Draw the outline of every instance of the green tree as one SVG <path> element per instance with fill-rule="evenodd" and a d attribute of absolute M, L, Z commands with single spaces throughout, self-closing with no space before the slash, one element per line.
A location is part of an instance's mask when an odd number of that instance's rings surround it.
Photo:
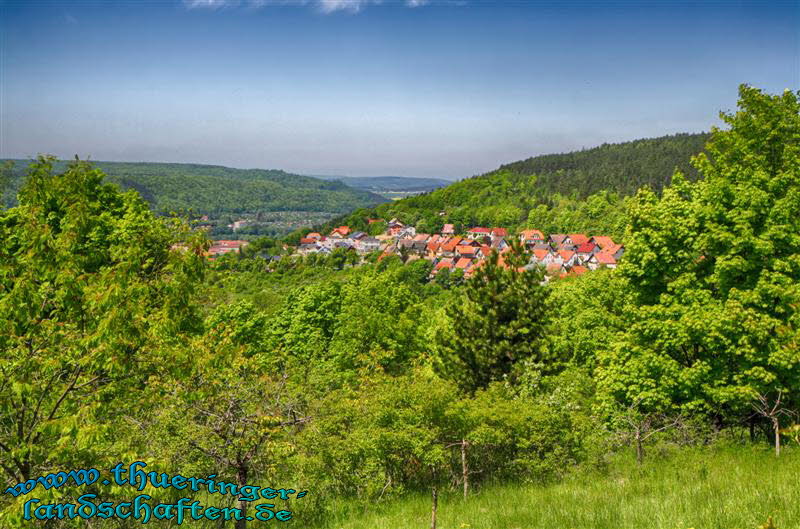
<path fill-rule="evenodd" d="M 542 284 L 542 272 L 537 268 L 527 270 L 523 268 L 528 261 L 528 255 L 515 243 L 513 250 L 501 256 L 493 252 L 468 281 L 461 297 L 447 309 L 447 322 L 437 335 L 437 370 L 444 376 L 456 382 L 461 389 L 470 393 L 485 387 L 493 380 L 500 380 L 512 373 L 514 366 L 520 361 L 530 359 L 537 362 L 548 362 L 550 358 L 544 342 L 547 324 L 547 290 Z"/>
<path fill-rule="evenodd" d="M 677 173 L 661 198 L 648 190 L 641 191 L 632 207 L 625 258 L 618 269 L 634 297 L 629 327 L 622 340 L 602 356 L 598 379 L 604 391 L 622 405 L 640 404 L 643 412 L 664 411 L 674 406 L 715 416 L 718 425 L 752 414 L 751 406 L 760 395 L 768 400 L 795 395 L 800 384 L 800 356 L 797 326 L 800 303 L 800 121 L 798 95 L 789 91 L 773 97 L 749 86 L 741 86 L 738 112 L 720 115 L 730 129 L 714 129 L 706 153 L 692 159 L 704 179 L 692 184 Z"/>
<path fill-rule="evenodd" d="M 78 160 L 60 174 L 52 174 L 52 159 L 43 157 L 29 166 L 28 180 L 19 194 L 19 205 L 0 214 L 0 370 L 0 463 L 6 484 L 27 480 L 47 469 L 57 461 L 59 465 L 99 464 L 103 440 L 113 437 L 113 418 L 122 401 L 134 403 L 147 376 L 169 364 L 164 352 L 170 344 L 180 343 L 181 337 L 198 331 L 200 322 L 190 298 L 204 271 L 203 242 L 198 236 L 173 249 L 172 245 L 187 234 L 178 224 L 156 219 L 136 192 L 122 193 L 114 186 L 102 183 L 103 173 Z"/>

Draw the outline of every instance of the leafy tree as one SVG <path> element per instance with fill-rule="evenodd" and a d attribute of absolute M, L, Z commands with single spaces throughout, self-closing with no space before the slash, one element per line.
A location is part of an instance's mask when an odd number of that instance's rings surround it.
<path fill-rule="evenodd" d="M 103 173 L 78 160 L 60 174 L 52 174 L 53 159 L 43 157 L 30 165 L 27 182 L 19 193 L 19 205 L 0 214 L 0 373 L 0 466 L 7 484 L 26 480 L 46 470 L 57 461 L 59 465 L 99 464 L 96 458 L 102 454 L 102 440 L 114 436 L 113 416 L 123 402 L 135 402 L 146 378 L 169 362 L 163 351 L 186 335 L 200 330 L 195 304 L 188 302 L 204 271 L 203 240 L 192 238 L 173 250 L 170 246 L 186 235 L 180 225 L 156 219 L 141 198 L 133 192 L 122 193 L 114 186 L 102 183 Z"/>
<path fill-rule="evenodd" d="M 770 397 L 794 394 L 800 385 L 800 355 L 797 326 L 800 303 L 800 122 L 798 94 L 787 91 L 774 97 L 749 86 L 741 86 L 738 112 L 721 115 L 729 130 L 714 129 L 706 154 L 699 155 L 692 161 L 704 178 L 691 184 L 678 173 L 660 199 L 647 189 L 640 192 L 632 209 L 625 258 L 618 269 L 635 299 L 629 328 L 622 340 L 602 356 L 599 380 L 604 391 L 622 403 L 640 402 L 644 413 L 675 407 L 712 414 L 720 426 L 726 418 L 739 419 L 750 412 L 750 405 L 758 395 Z"/>

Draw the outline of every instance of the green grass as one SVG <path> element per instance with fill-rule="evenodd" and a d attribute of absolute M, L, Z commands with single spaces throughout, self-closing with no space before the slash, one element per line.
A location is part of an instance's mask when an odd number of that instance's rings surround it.
<path fill-rule="evenodd" d="M 649 529 L 726 528 L 756 529 L 772 516 L 777 529 L 800 528 L 800 449 L 786 450 L 778 460 L 766 447 L 740 447 L 685 448 L 651 458 L 639 469 L 630 454 L 619 454 L 605 473 L 586 472 L 573 475 L 557 484 L 547 486 L 517 485 L 486 487 L 464 501 L 456 490 L 440 493 L 438 529 L 534 529 L 538 528 Z M 356 514 L 346 505 L 337 505 L 333 520 L 326 527 L 340 529 L 393 529 L 430 527 L 430 497 L 426 494 L 417 494 L 374 506 L 369 511 Z"/>

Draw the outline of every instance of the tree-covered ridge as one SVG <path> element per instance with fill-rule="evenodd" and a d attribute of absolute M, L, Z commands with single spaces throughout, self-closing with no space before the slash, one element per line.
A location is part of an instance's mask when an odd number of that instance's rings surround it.
<path fill-rule="evenodd" d="M 314 211 L 341 213 L 387 200 L 367 191 L 353 189 L 340 182 L 327 181 L 277 170 L 249 169 L 245 170 L 219 166 L 193 164 L 159 163 L 94 162 L 95 166 L 107 175 L 106 181 L 118 184 L 124 189 L 135 189 L 159 213 L 192 211 L 213 216 L 235 213 L 274 211 Z M 3 199 L 7 206 L 13 205 L 16 190 L 20 187 L 29 162 L 20 160 L 15 163 L 9 189 Z M 64 171 L 67 162 L 59 161 L 54 164 L 54 171 Z"/>
<path fill-rule="evenodd" d="M 361 177 L 337 176 L 324 176 L 310 175 L 325 180 L 334 181 L 339 181 L 353 188 L 366 190 L 378 193 L 391 191 L 398 192 L 402 191 L 413 192 L 418 192 L 429 191 L 449 185 L 451 181 L 438 178 L 418 177 L 385 176 Z"/>
<path fill-rule="evenodd" d="M 690 157 L 701 152 L 710 135 L 702 134 L 680 134 L 617 144 L 607 144 L 591 149 L 563 154 L 544 155 L 504 165 L 492 172 L 459 181 L 431 192 L 380 205 L 372 210 L 361 210 L 320 228 L 326 230 L 335 225 L 346 224 L 362 230 L 367 218 L 398 219 L 424 232 L 438 232 L 445 222 L 455 224 L 459 229 L 477 225 L 501 226 L 512 230 L 538 229 L 548 233 L 571 232 L 603 233 L 622 240 L 630 197 L 641 187 L 649 187 L 659 194 L 677 168 L 690 180 L 697 179 L 698 173 L 689 163 Z"/>
<path fill-rule="evenodd" d="M 498 170 L 520 175 L 537 175 L 537 187 L 548 193 L 577 194 L 582 198 L 604 190 L 610 190 L 622 195 L 633 195 L 639 188 L 647 186 L 658 192 L 668 185 L 675 170 L 679 169 L 691 180 L 698 178 L 698 172 L 689 162 L 690 157 L 702 152 L 710 136 L 706 133 L 683 133 L 655 138 L 650 138 L 614 144 L 606 144 L 593 148 L 568 153 L 542 155 L 503 165 Z"/>

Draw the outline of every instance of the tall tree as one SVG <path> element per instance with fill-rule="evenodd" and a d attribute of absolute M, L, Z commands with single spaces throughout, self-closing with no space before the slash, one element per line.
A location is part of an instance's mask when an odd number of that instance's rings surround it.
<path fill-rule="evenodd" d="M 625 257 L 619 270 L 635 298 L 631 324 L 624 338 L 601 359 L 600 382 L 608 394 L 625 403 L 637 401 L 650 408 L 680 407 L 713 415 L 721 426 L 726 417 L 742 418 L 758 395 L 772 398 L 782 394 L 784 406 L 790 394 L 796 401 L 800 380 L 800 354 L 797 325 L 800 299 L 800 92 L 771 96 L 749 86 L 741 86 L 738 112 L 720 115 L 730 129 L 714 129 L 706 154 L 697 155 L 692 162 L 705 178 L 693 184 L 677 174 L 660 199 L 649 190 L 640 192 L 632 209 Z"/>
<path fill-rule="evenodd" d="M 166 362 L 161 347 L 197 329 L 199 320 L 188 300 L 203 272 L 202 241 L 196 237 L 179 249 L 172 246 L 183 233 L 177 224 L 169 224 L 154 217 L 147 205 L 134 192 L 122 193 L 114 186 L 101 183 L 104 175 L 86 163 L 76 161 L 61 174 L 52 174 L 52 158 L 41 158 L 30 166 L 27 182 L 19 194 L 19 205 L 0 214 L 0 337 L 0 466 L 6 484 L 27 480 L 54 465 L 84 464 L 111 426 L 106 420 L 122 396 L 133 400 L 148 375 Z"/>
<path fill-rule="evenodd" d="M 462 296 L 448 308 L 445 323 L 437 335 L 438 358 L 435 366 L 441 374 L 457 383 L 462 390 L 471 393 L 511 374 L 515 365 L 520 361 L 529 359 L 535 362 L 543 362 L 550 359 L 544 340 L 547 323 L 547 290 L 542 284 L 542 271 L 537 267 L 526 269 L 528 257 L 516 243 L 510 251 L 500 255 L 494 252 L 477 269 L 467 283 Z"/>

